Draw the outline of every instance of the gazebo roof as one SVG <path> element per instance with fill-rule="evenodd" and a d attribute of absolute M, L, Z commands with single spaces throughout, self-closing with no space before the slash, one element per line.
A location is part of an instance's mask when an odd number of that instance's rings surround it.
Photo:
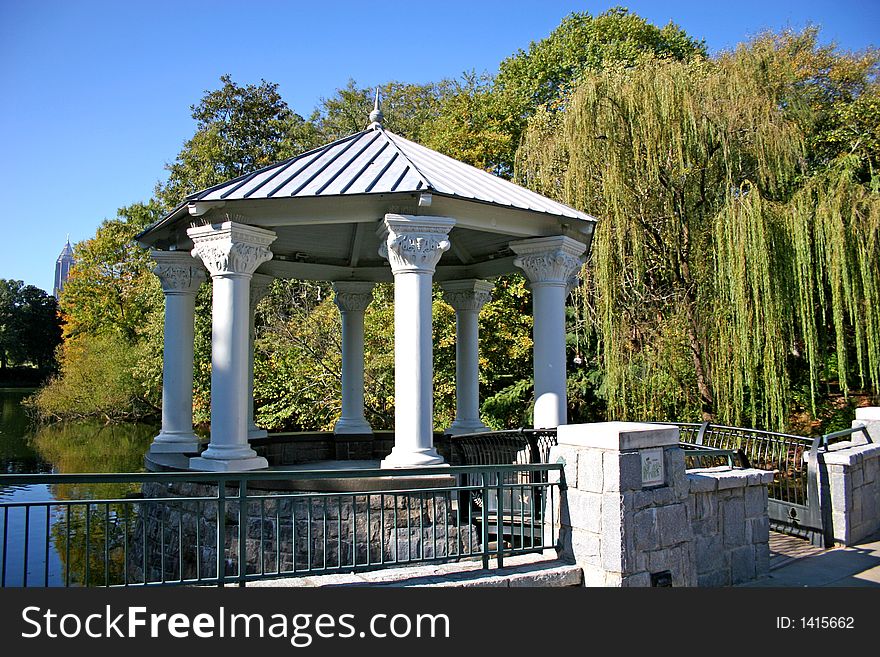
<path fill-rule="evenodd" d="M 594 219 L 589 215 L 389 132 L 376 122 L 365 130 L 254 172 L 204 190 L 188 197 L 190 201 L 229 201 L 243 199 L 298 198 L 410 192 L 430 192 L 507 207 L 589 221 Z"/>
<path fill-rule="evenodd" d="M 514 270 L 514 255 L 507 245 L 511 240 L 564 234 L 589 245 L 596 220 L 587 214 L 384 130 L 377 106 L 366 129 L 313 150 L 193 194 L 161 220 L 145 229 L 136 239 L 144 246 L 161 249 L 192 249 L 192 244 L 185 230 L 194 222 L 231 220 L 276 231 L 277 239 L 272 246 L 274 258 L 259 271 L 277 276 L 319 280 L 390 280 L 391 272 L 378 252 L 379 240 L 375 228 L 387 213 L 453 217 L 452 249 L 443 255 L 435 278 L 482 278 Z"/>

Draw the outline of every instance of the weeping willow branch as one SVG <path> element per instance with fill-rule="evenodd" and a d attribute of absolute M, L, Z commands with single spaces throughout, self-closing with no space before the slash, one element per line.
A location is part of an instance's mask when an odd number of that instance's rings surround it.
<path fill-rule="evenodd" d="M 586 277 L 577 296 L 589 334 L 597 336 L 610 417 L 640 419 L 704 418 L 781 428 L 787 423 L 791 383 L 788 363 L 794 351 L 806 362 L 814 411 L 821 371 L 830 358 L 844 394 L 857 376 L 859 386 L 877 388 L 880 377 L 880 196 L 856 180 L 857 157 L 843 157 L 820 171 L 807 170 L 807 139 L 803 128 L 787 110 L 784 85 L 767 72 L 774 62 L 753 48 L 712 61 L 647 63 L 630 69 L 599 72 L 584 77 L 561 111 L 539 110 L 531 122 L 517 157 L 518 182 L 601 217 Z"/>

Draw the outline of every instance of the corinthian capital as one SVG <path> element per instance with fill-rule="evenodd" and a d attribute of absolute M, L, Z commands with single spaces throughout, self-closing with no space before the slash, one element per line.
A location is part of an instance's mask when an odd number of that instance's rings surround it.
<path fill-rule="evenodd" d="M 276 238 L 275 232 L 228 221 L 223 223 L 189 228 L 187 233 L 194 243 L 192 255 L 201 259 L 213 277 L 233 274 L 252 275 L 259 265 L 271 259 L 273 254 L 268 247 Z"/>
<path fill-rule="evenodd" d="M 333 282 L 334 296 L 335 303 L 341 312 L 364 312 L 372 300 L 372 291 L 375 286 L 373 282 L 345 281 Z"/>
<path fill-rule="evenodd" d="M 491 300 L 491 292 L 494 285 L 487 281 L 476 279 L 466 279 L 445 282 L 441 283 L 444 299 L 456 312 L 469 311 L 478 313 L 482 308 L 484 304 Z"/>
<path fill-rule="evenodd" d="M 158 251 L 154 250 L 149 254 L 156 264 L 151 270 L 159 279 L 165 295 L 178 294 L 195 294 L 198 290 L 200 284 L 206 280 L 206 273 L 199 263 L 188 251 Z"/>
<path fill-rule="evenodd" d="M 433 273 L 443 253 L 451 247 L 448 235 L 456 220 L 444 217 L 387 214 L 383 223 L 379 230 L 381 244 L 379 254 L 388 259 L 394 273 L 413 272 Z"/>
<path fill-rule="evenodd" d="M 583 255 L 586 249 L 585 244 L 565 236 L 553 236 L 555 237 L 537 238 L 513 242 L 509 246 L 518 256 L 514 261 L 515 266 L 523 269 L 531 284 L 555 285 L 567 287 L 572 278 L 578 273 L 584 261 Z"/>

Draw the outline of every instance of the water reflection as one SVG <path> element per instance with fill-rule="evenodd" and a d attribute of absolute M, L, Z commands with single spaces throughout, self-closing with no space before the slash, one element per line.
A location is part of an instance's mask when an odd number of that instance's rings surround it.
<path fill-rule="evenodd" d="M 0 484 L 0 501 L 17 505 L 4 508 L 0 520 L 0 534 L 4 538 L 0 555 L 0 574 L 6 586 L 96 583 L 104 581 L 104 553 L 119 541 L 119 505 L 58 504 L 68 500 L 119 499 L 139 495 L 138 486 L 134 484 L 11 486 Z M 0 389 L 0 473 L 71 473 L 138 472 L 143 470 L 143 456 L 158 429 L 155 425 L 137 423 L 107 424 L 90 420 L 34 426 L 20 402 L 34 391 Z M 119 570 L 122 564 L 111 564 L 111 570 Z"/>

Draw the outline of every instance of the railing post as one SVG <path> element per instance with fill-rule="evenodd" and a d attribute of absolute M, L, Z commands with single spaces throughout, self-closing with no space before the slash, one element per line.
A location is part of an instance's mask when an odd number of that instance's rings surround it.
<path fill-rule="evenodd" d="M 247 504 L 247 480 L 242 477 L 239 481 L 239 525 L 238 529 L 239 567 L 239 587 L 243 587 L 246 585 L 247 565 L 247 547 L 246 543 L 247 537 L 248 513 Z"/>
<path fill-rule="evenodd" d="M 825 436 L 818 436 L 813 440 L 808 454 L 807 465 L 807 522 L 810 527 L 822 529 L 819 538 L 815 532 L 811 532 L 811 543 L 827 548 L 833 544 L 830 514 L 830 493 L 826 493 L 827 483 L 827 476 L 823 476 L 825 468 L 819 457 L 819 447 L 827 444 Z"/>
<path fill-rule="evenodd" d="M 216 538 L 217 542 L 216 547 L 216 566 L 217 570 L 218 586 L 223 587 L 225 584 L 225 554 L 226 520 L 225 489 L 226 481 L 219 478 L 217 483 L 218 487 L 217 527 Z"/>
<path fill-rule="evenodd" d="M 482 520 L 481 524 L 482 530 L 482 564 L 484 569 L 489 569 L 489 545 L 488 522 L 489 487 L 487 479 L 487 472 L 481 472 L 482 497 L 483 501 L 482 508 Z"/>
<path fill-rule="evenodd" d="M 496 538 L 497 568 L 503 567 L 503 515 L 504 511 L 503 494 L 503 486 L 502 473 L 496 470 L 497 509 L 496 514 L 496 529 L 497 533 Z M 511 534 L 513 538 L 513 517 L 511 517 Z"/>
<path fill-rule="evenodd" d="M 703 422 L 700 426 L 697 435 L 695 439 L 695 444 L 700 445 L 704 445 L 704 440 L 705 434 L 711 424 L 708 422 Z"/>

